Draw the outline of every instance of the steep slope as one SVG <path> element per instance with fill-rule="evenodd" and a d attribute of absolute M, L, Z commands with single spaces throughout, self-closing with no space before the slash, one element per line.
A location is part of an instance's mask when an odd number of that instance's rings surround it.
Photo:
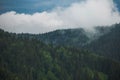
<path fill-rule="evenodd" d="M 36 39 L 22 38 L 18 38 L 16 37 L 17 35 L 4 32 L 5 31 L 0 30 L 0 79 L 2 80 L 6 79 L 10 80 L 119 80 L 120 78 L 120 63 L 114 61 L 101 56 L 96 55 L 87 51 L 75 49 L 76 48 L 71 48 L 59 46 L 57 47 L 51 45 L 47 45 Z M 7 76 L 5 75 L 6 73 L 7 75 Z"/>
<path fill-rule="evenodd" d="M 114 25 L 114 26 L 111 30 L 111 31 L 104 35 L 100 37 L 96 40 L 95 40 L 89 44 L 85 46 L 88 48 L 88 49 L 99 54 L 100 55 L 105 56 L 109 58 L 111 58 L 115 60 L 119 60 L 120 62 L 120 24 L 118 24 Z"/>

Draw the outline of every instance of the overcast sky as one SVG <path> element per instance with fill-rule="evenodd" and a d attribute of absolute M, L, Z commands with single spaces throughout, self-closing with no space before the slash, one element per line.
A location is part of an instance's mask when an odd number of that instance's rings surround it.
<path fill-rule="evenodd" d="M 16 0 L 13 2 L 10 1 L 12 0 L 1 0 L 0 3 L 0 28 L 10 32 L 22 33 L 20 32 L 29 33 L 42 33 L 52 31 L 58 29 L 77 28 L 93 29 L 93 27 L 98 26 L 107 26 L 120 22 L 120 18 L 119 7 L 118 9 L 119 4 L 116 4 L 112 1 L 114 0 L 59 0 L 36 0 Z"/>

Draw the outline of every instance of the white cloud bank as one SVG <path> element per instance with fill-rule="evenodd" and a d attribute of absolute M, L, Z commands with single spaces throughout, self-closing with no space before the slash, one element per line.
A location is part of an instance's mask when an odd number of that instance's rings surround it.
<path fill-rule="evenodd" d="M 82 28 L 91 29 L 96 26 L 103 26 L 115 24 L 120 22 L 120 16 L 118 11 L 113 1 L 114 0 L 87 0 L 82 2 L 76 3 L 74 3 L 70 6 L 66 8 L 57 8 L 49 12 L 35 13 L 31 15 L 29 14 L 20 14 L 13 11 L 5 13 L 0 15 L 0 28 L 1 28 L 8 31 L 13 32 L 19 33 L 23 32 L 28 33 L 41 33 L 50 31 L 58 29 L 73 28 L 78 28 L 78 27 Z"/>

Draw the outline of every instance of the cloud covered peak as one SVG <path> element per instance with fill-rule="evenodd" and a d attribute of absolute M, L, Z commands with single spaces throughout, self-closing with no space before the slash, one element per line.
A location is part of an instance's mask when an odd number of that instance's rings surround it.
<path fill-rule="evenodd" d="M 75 28 L 80 28 L 91 29 L 96 26 L 105 26 L 115 24 L 120 22 L 120 17 L 119 12 L 116 7 L 116 6 L 113 1 L 114 0 L 87 0 L 77 3 L 72 3 L 71 6 L 67 7 L 68 8 L 59 7 L 55 8 L 52 10 L 48 12 L 45 11 L 43 12 L 31 14 L 27 14 L 21 13 L 23 14 L 17 13 L 14 11 L 8 12 L 0 15 L 0 28 L 4 29 L 11 32 L 22 33 L 20 32 L 31 33 L 42 33 L 58 29 Z"/>

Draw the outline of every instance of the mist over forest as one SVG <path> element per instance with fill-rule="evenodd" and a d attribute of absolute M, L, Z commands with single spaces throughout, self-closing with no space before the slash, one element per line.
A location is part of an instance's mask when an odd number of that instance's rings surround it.
<path fill-rule="evenodd" d="M 64 0 L 66 1 L 60 0 L 13 0 L 15 1 L 7 0 L 1 0 L 0 3 L 0 80 L 120 80 L 120 0 Z"/>

